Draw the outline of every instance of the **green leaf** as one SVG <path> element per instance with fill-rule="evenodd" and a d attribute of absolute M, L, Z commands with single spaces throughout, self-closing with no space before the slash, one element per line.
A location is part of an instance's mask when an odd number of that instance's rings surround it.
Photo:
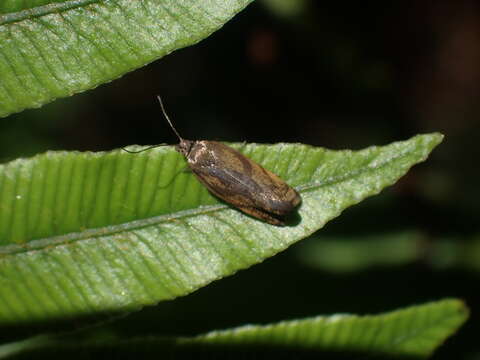
<path fill-rule="evenodd" d="M 323 354 L 319 358 L 331 358 L 325 355 L 335 353 L 352 354 L 351 358 L 363 358 L 363 356 L 390 356 L 423 358 L 428 356 L 468 319 L 468 310 L 462 301 L 453 299 L 444 300 L 407 308 L 379 315 L 362 316 L 346 314 L 340 314 L 288 321 L 267 325 L 249 325 L 229 330 L 217 331 L 194 337 L 161 338 L 155 337 L 131 339 L 80 341 L 76 338 L 54 337 L 42 336 L 11 344 L 0 346 L 0 355 L 24 354 L 26 358 L 41 355 L 53 355 L 57 358 L 102 358 L 106 354 L 123 356 L 149 353 L 158 356 L 166 356 L 170 359 L 183 358 L 187 351 L 193 356 L 189 358 L 217 358 L 221 353 L 221 358 L 258 358 L 259 352 L 263 355 L 274 353 L 285 355 L 290 351 L 294 353 L 296 358 L 301 359 L 302 355 L 319 353 Z"/>
<path fill-rule="evenodd" d="M 27 1 L 19 0 L 3 0 L 0 4 L 0 14 L 7 14 L 12 12 L 16 12 L 24 10 L 31 9 L 44 5 L 55 3 L 61 3 L 66 0 L 31 0 Z"/>
<path fill-rule="evenodd" d="M 390 267 L 404 265 L 415 262 L 430 266 L 435 269 L 464 269 L 470 271 L 480 271 L 480 236 L 476 234 L 470 237 L 460 236 L 430 237 L 418 230 L 404 230 L 404 231 L 381 233 L 356 236 L 327 236 L 320 234 L 313 235 L 296 249 L 299 260 L 305 265 L 313 268 L 336 273 L 358 272 L 373 267 Z"/>
<path fill-rule="evenodd" d="M 254 219 L 221 203 L 206 190 L 191 173 L 185 171 L 186 161 L 171 147 L 162 147 L 137 154 L 130 154 L 120 151 L 96 153 L 50 152 L 27 159 L 19 159 L 0 167 L 0 245 L 0 316 L 0 324 L 127 310 L 188 294 L 201 286 L 262 261 L 316 231 L 346 208 L 394 183 L 413 165 L 424 160 L 443 137 L 439 134 L 427 134 L 381 147 L 372 147 L 359 151 L 334 151 L 298 144 L 259 145 L 255 144 L 235 145 L 240 151 L 279 175 L 300 191 L 303 201 L 298 213 L 300 221 L 296 226 L 276 227 Z"/>
<path fill-rule="evenodd" d="M 290 18 L 297 17 L 304 13 L 307 9 L 310 3 L 306 0 L 263 0 L 263 5 L 267 7 L 271 12 L 277 16 L 284 18 Z"/>
<path fill-rule="evenodd" d="M 450 269 L 454 268 L 459 269 L 464 269 L 471 271 L 480 272 L 480 234 L 475 234 L 475 235 L 467 237 L 463 235 L 435 238 L 433 243 L 429 245 L 428 252 L 425 259 L 428 264 L 437 269 Z"/>
<path fill-rule="evenodd" d="M 366 269 L 370 267 L 379 266 L 396 266 L 420 260 L 425 254 L 423 250 L 427 239 L 420 231 L 410 230 L 406 231 L 358 236 L 325 236 L 319 235 L 310 237 L 298 250 L 298 255 L 301 261 L 306 265 L 326 271 L 335 272 L 352 272 Z M 437 241 L 430 245 L 435 249 Z"/>
<path fill-rule="evenodd" d="M 90 89 L 119 77 L 128 72 L 145 65 L 177 49 L 191 45 L 205 38 L 222 26 L 253 0 L 212 0 L 208 1 L 186 0 L 118 0 L 114 1 L 100 0 L 39 1 L 31 2 L 9 0 L 0 6 L 0 117 L 32 107 L 38 107 L 55 99 Z"/>
<path fill-rule="evenodd" d="M 265 326 L 247 326 L 231 330 L 214 332 L 191 339 L 185 339 L 179 343 L 214 344 L 269 345 L 324 350 L 361 351 L 397 355 L 404 355 L 427 356 L 449 336 L 455 332 L 468 318 L 468 310 L 461 301 L 449 299 L 424 305 L 416 306 L 376 316 L 361 316 L 345 314 L 340 314 L 329 316 L 320 316 L 315 318 L 282 322 L 277 324 Z"/>

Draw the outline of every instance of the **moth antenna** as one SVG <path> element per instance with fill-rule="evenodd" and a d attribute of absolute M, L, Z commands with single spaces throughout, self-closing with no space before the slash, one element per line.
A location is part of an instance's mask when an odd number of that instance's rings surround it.
<path fill-rule="evenodd" d="M 173 125 L 167 113 L 166 112 L 163 102 L 160 96 L 161 95 L 157 95 L 157 98 L 160 104 L 161 109 L 164 116 L 167 120 L 170 126 L 181 142 L 183 139 L 179 134 Z M 129 150 L 125 148 L 120 148 L 123 150 L 129 153 L 140 153 L 144 151 L 150 150 L 150 149 L 162 146 L 166 146 L 169 144 L 160 144 L 156 145 L 153 145 L 143 149 L 136 151 Z"/>
<path fill-rule="evenodd" d="M 143 151 L 151 150 L 150 149 L 162 146 L 166 146 L 169 144 L 156 144 L 158 145 L 147 146 L 149 147 L 136 151 L 129 150 L 123 147 L 121 149 L 128 153 L 132 153 L 132 154 L 144 152 Z"/>
<path fill-rule="evenodd" d="M 176 129 L 173 125 L 167 113 L 166 112 L 163 102 L 160 95 L 157 95 L 157 98 L 160 104 L 161 109 L 164 116 L 168 122 L 170 126 L 181 142 L 183 139 L 179 134 Z"/>

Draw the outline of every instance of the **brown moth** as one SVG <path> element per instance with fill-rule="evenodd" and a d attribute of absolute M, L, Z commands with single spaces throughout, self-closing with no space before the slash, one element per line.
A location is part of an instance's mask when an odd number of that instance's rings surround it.
<path fill-rule="evenodd" d="M 191 170 L 197 178 L 211 193 L 245 213 L 274 225 L 285 225 L 284 217 L 293 211 L 301 202 L 301 198 L 298 192 L 276 175 L 249 159 L 233 148 L 216 141 L 201 140 L 197 141 L 188 140 L 181 137 L 173 125 L 165 110 L 160 96 L 158 96 L 162 111 L 170 126 L 180 140 L 179 144 L 175 147 L 177 151 L 184 155 Z"/>

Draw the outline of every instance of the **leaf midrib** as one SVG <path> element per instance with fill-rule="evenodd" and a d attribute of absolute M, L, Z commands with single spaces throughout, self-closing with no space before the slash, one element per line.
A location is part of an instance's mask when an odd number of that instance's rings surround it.
<path fill-rule="evenodd" d="M 197 208 L 184 210 L 152 217 L 130 221 L 125 223 L 105 226 L 97 228 L 39 239 L 31 240 L 26 243 L 20 244 L 11 244 L 0 247 L 0 257 L 41 250 L 46 247 L 58 246 L 83 240 L 99 237 L 110 236 L 121 232 L 137 230 L 169 221 L 211 213 L 231 208 L 225 204 L 217 204 L 215 205 L 204 205 Z M 295 187 L 300 192 L 309 192 L 325 186 L 331 186 L 343 182 L 361 175 L 365 173 L 380 169 L 402 157 L 407 156 L 416 150 L 412 149 L 393 156 L 379 164 L 374 169 L 367 166 L 357 170 L 347 172 L 342 176 L 336 176 L 327 181 L 320 183 L 316 182 L 308 183 Z M 368 162 L 370 163 L 375 159 L 372 159 Z"/>
<path fill-rule="evenodd" d="M 32 8 L 27 9 L 16 12 L 0 15 L 0 26 L 16 22 L 20 22 L 24 20 L 47 15 L 54 13 L 59 13 L 67 11 L 72 9 L 79 8 L 92 4 L 103 2 L 106 0 L 68 0 L 61 3 L 53 3 L 39 6 Z"/>

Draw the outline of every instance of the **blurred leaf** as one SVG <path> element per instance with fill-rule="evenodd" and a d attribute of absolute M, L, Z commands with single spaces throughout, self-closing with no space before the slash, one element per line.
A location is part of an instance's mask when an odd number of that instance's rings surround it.
<path fill-rule="evenodd" d="M 336 272 L 350 272 L 362 270 L 374 266 L 390 266 L 401 265 L 418 260 L 423 253 L 422 244 L 426 239 L 419 231 L 404 231 L 395 233 L 377 234 L 366 236 L 349 237 L 331 236 L 327 237 L 319 235 L 309 239 L 298 250 L 298 255 L 301 261 L 309 266 L 327 271 Z"/>
<path fill-rule="evenodd" d="M 418 231 L 411 230 L 398 232 L 379 234 L 374 234 L 367 236 L 331 236 L 313 235 L 297 249 L 297 254 L 301 262 L 310 267 L 335 273 L 352 272 L 363 270 L 376 266 L 394 266 L 403 265 L 420 260 L 434 268 L 443 269 L 450 269 L 454 268 L 480 271 L 480 239 L 478 235 L 468 239 L 461 237 L 444 237 L 430 238 Z"/>
<path fill-rule="evenodd" d="M 308 0 L 263 0 L 263 4 L 271 11 L 279 17 L 290 18 L 298 16 L 304 13 L 309 5 Z"/>
<path fill-rule="evenodd" d="M 161 338 L 153 337 L 146 338 L 85 341 L 79 341 L 73 338 L 43 336 L 16 343 L 0 346 L 0 356 L 19 355 L 27 358 L 43 356 L 50 358 L 99 358 L 121 356 L 122 358 L 150 354 L 171 359 L 184 358 L 187 351 L 194 358 L 236 358 L 247 359 L 270 354 L 284 355 L 290 351 L 295 352 L 295 358 L 301 359 L 306 354 L 337 352 L 356 354 L 355 358 L 366 356 L 390 356 L 424 358 L 428 356 L 463 324 L 468 319 L 468 310 L 461 300 L 448 299 L 377 315 L 364 316 L 340 314 L 288 321 L 267 325 L 249 325 L 229 330 L 217 331 L 194 337 Z"/>
<path fill-rule="evenodd" d="M 46 1 L 26 2 L 22 0 L 12 0 L 0 6 L 0 117 L 32 107 L 38 107 L 55 99 L 90 89 L 119 77 L 128 72 L 145 65 L 177 49 L 191 45 L 205 38 L 222 26 L 253 0 L 213 0 L 207 1 L 185 0 L 150 0 L 136 1 L 126 0 L 108 1 L 104 0 Z"/>
<path fill-rule="evenodd" d="M 50 152 L 28 159 L 19 159 L 0 167 L 0 245 L 0 319 L 0 324 L 136 309 L 142 306 L 185 295 L 215 280 L 262 261 L 316 231 L 346 208 L 392 184 L 413 165 L 426 159 L 430 151 L 444 138 L 439 134 L 418 135 L 409 140 L 358 151 L 334 151 L 298 144 L 259 145 L 255 144 L 235 145 L 244 153 L 279 175 L 300 191 L 303 201 L 299 211 L 300 222 L 296 226 L 275 227 L 252 218 L 219 202 L 191 174 L 185 172 L 185 160 L 171 147 L 163 147 L 137 154 L 129 154 L 122 151 L 94 153 Z"/>
<path fill-rule="evenodd" d="M 444 269 L 456 268 L 472 270 L 477 272 L 480 271 L 480 235 L 476 235 L 470 238 L 466 238 L 461 236 L 436 239 L 430 246 L 428 253 L 427 261 L 432 267 Z"/>
<path fill-rule="evenodd" d="M 476 235 L 475 237 L 466 243 L 463 249 L 461 260 L 461 264 L 465 267 L 476 271 L 480 271 L 480 235 Z"/>

